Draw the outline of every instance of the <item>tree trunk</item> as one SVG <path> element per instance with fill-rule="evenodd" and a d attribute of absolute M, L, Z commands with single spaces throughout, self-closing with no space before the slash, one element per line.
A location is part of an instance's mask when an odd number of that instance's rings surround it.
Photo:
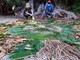
<path fill-rule="evenodd" d="M 55 18 L 59 18 L 67 20 L 76 19 L 78 19 L 78 17 L 72 12 L 61 9 L 59 6 L 54 9 L 53 17 Z"/>
<path fill-rule="evenodd" d="M 57 6 L 61 5 L 60 1 L 56 0 L 54 0 L 54 5 Z"/>
<path fill-rule="evenodd" d="M 32 10 L 31 8 L 32 16 L 33 21 L 35 19 L 34 16 L 34 2 L 35 1 L 31 0 L 29 2 L 31 6 Z"/>
<path fill-rule="evenodd" d="M 2 6 L 3 0 L 0 0 L 0 14 L 2 14 L 3 10 L 2 11 Z"/>

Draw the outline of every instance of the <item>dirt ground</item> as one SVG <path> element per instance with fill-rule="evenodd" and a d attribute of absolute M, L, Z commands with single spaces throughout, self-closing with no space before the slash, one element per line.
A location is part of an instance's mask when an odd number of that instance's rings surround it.
<path fill-rule="evenodd" d="M 0 23 L 12 22 L 13 21 L 20 20 L 21 18 L 14 16 L 0 16 Z"/>
<path fill-rule="evenodd" d="M 22 18 L 14 16 L 0 16 L 0 23 L 12 22 L 13 21 L 20 20 L 24 20 Z M 46 22 L 48 20 L 44 18 L 43 19 L 39 18 L 41 19 L 37 18 L 39 19 L 35 19 L 35 21 L 42 22 Z M 79 16 L 78 14 L 79 18 L 73 21 L 80 21 L 80 13 Z M 51 19 L 54 20 L 56 19 Z M 57 20 L 59 20 L 58 18 Z"/>

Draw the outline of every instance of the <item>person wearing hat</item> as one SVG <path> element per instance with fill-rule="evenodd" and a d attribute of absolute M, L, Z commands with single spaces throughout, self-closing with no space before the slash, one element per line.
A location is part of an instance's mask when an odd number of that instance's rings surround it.
<path fill-rule="evenodd" d="M 53 15 L 54 7 L 52 3 L 51 4 L 51 0 L 48 0 L 48 1 L 45 6 L 45 12 L 44 12 L 46 17 L 48 18 L 51 17 L 52 19 Z"/>

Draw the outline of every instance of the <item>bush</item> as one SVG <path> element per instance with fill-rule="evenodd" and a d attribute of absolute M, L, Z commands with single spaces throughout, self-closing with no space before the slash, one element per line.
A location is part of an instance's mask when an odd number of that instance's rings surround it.
<path fill-rule="evenodd" d="M 7 5 L 11 6 L 19 4 L 19 3 L 23 1 L 21 0 L 3 0 L 5 1 Z"/>
<path fill-rule="evenodd" d="M 80 13 L 80 3 L 75 3 L 71 8 L 72 11 L 75 12 L 76 12 Z"/>

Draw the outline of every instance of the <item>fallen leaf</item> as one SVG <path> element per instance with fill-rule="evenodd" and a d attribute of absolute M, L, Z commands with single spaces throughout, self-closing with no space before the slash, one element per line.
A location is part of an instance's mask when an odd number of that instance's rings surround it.
<path fill-rule="evenodd" d="M 80 33 L 76 33 L 75 36 L 76 39 L 80 39 Z"/>
<path fill-rule="evenodd" d="M 74 25 L 74 27 L 73 28 L 79 31 L 80 31 L 80 25 Z"/>
<path fill-rule="evenodd" d="M 18 43 L 21 43 L 27 40 L 26 38 L 21 38 L 19 37 L 14 40 Z"/>
<path fill-rule="evenodd" d="M 6 51 L 7 50 L 4 50 L 1 46 L 0 49 L 0 57 L 1 59 L 4 55 L 5 57 Z"/>

